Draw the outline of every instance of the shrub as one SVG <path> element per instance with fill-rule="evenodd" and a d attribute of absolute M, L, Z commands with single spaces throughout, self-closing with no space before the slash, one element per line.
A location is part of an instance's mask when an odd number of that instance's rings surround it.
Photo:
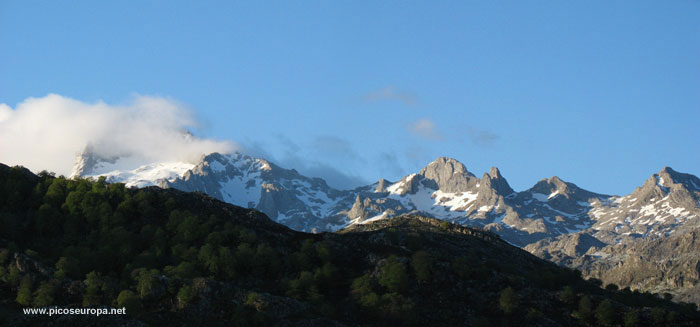
<path fill-rule="evenodd" d="M 126 308 L 126 313 L 134 315 L 140 312 L 141 308 L 141 301 L 137 294 L 130 290 L 122 290 L 119 294 L 117 298 L 117 308 Z"/>
<path fill-rule="evenodd" d="M 600 325 L 609 326 L 614 324 L 615 322 L 616 313 L 611 301 L 606 299 L 600 303 L 596 309 L 595 316 L 597 320 Z"/>
<path fill-rule="evenodd" d="M 616 284 L 610 283 L 605 286 L 605 289 L 609 291 L 618 291 L 619 289 L 619 288 Z"/>
<path fill-rule="evenodd" d="M 624 326 L 627 327 L 634 327 L 639 326 L 640 322 L 639 315 L 637 311 L 632 310 L 627 312 L 626 312 L 624 316 Z"/>
<path fill-rule="evenodd" d="M 565 286 L 559 295 L 559 299 L 563 302 L 567 304 L 572 305 L 575 303 L 576 299 L 576 294 L 571 286 Z"/>
<path fill-rule="evenodd" d="M 395 256 L 390 256 L 383 265 L 379 275 L 379 279 L 378 281 L 380 285 L 385 287 L 391 292 L 396 292 L 401 293 L 406 291 L 408 279 L 404 264 L 399 261 Z"/>
<path fill-rule="evenodd" d="M 192 290 L 191 286 L 187 285 L 183 285 L 178 292 L 177 296 L 179 303 L 180 307 L 184 307 L 191 303 L 194 297 L 194 294 Z"/>
<path fill-rule="evenodd" d="M 503 289 L 500 296 L 499 301 L 499 307 L 505 314 L 509 315 L 515 313 L 518 307 L 518 301 L 517 296 L 513 288 L 509 287 Z"/>
<path fill-rule="evenodd" d="M 16 299 L 17 303 L 18 303 L 24 306 L 29 306 L 32 301 L 32 281 L 30 275 L 25 275 L 21 280 L 18 292 Z"/>
<path fill-rule="evenodd" d="M 591 322 L 593 316 L 593 312 L 592 303 L 588 296 L 583 296 L 579 301 L 578 308 L 573 314 L 576 318 L 584 322 Z"/>
<path fill-rule="evenodd" d="M 52 304 L 54 300 L 55 286 L 49 281 L 43 281 L 35 293 L 35 297 L 33 303 L 34 307 L 44 307 L 48 306 Z"/>
<path fill-rule="evenodd" d="M 411 264 L 416 274 L 417 279 L 424 282 L 428 281 L 432 278 L 432 273 L 433 259 L 430 254 L 424 251 L 417 251 L 412 257 Z"/>

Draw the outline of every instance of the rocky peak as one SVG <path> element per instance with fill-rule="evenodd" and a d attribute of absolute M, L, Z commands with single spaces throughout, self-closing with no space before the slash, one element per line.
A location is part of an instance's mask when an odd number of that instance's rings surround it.
<path fill-rule="evenodd" d="M 478 179 L 471 173 L 467 169 L 462 163 L 452 158 L 444 157 L 440 157 L 421 170 L 418 174 L 428 179 L 434 181 L 439 189 L 445 192 L 454 193 L 467 191 L 474 187 L 478 182 Z"/>
<path fill-rule="evenodd" d="M 556 176 L 549 177 L 551 178 L 541 180 L 537 183 L 529 190 L 533 193 L 549 194 L 553 194 L 557 193 L 567 197 L 580 190 L 576 185 L 564 181 L 560 178 Z"/>
<path fill-rule="evenodd" d="M 674 170 L 670 167 L 665 167 L 654 176 L 658 176 L 658 185 L 662 187 L 673 188 L 677 188 L 682 187 L 689 191 L 700 191 L 700 178 L 690 174 L 681 173 Z"/>
<path fill-rule="evenodd" d="M 106 163 L 109 164 L 115 164 L 119 157 L 104 158 L 96 154 L 92 146 L 88 144 L 83 151 L 78 154 L 76 158 L 73 166 L 72 171 L 69 177 L 71 178 L 81 176 L 86 176 L 90 175 L 95 174 L 100 167 Z"/>
<path fill-rule="evenodd" d="M 491 167 L 487 175 L 493 179 L 498 179 L 503 178 L 501 174 L 499 169 L 496 167 Z"/>
<path fill-rule="evenodd" d="M 383 178 L 381 178 L 377 183 L 377 185 L 375 189 L 375 192 L 379 193 L 386 192 L 386 188 L 392 183 Z"/>
<path fill-rule="evenodd" d="M 349 211 L 347 215 L 350 219 L 353 219 L 360 218 L 359 221 L 362 221 L 367 218 L 367 214 L 365 210 L 365 206 L 360 195 L 361 194 L 357 194 L 354 202 L 352 207 Z"/>
<path fill-rule="evenodd" d="M 468 172 L 466 166 L 457 160 L 452 158 L 446 157 L 439 157 L 421 170 L 420 174 L 424 176 L 432 179 L 433 176 L 437 177 L 440 176 L 448 177 L 454 174 L 460 173 L 464 173 Z"/>
<path fill-rule="evenodd" d="M 657 201 L 663 199 L 668 199 L 669 203 L 672 207 L 679 207 L 694 211 L 700 204 L 700 179 L 693 175 L 681 173 L 674 170 L 669 167 L 664 167 L 662 170 L 648 178 L 641 187 L 636 188 L 632 195 L 639 202 L 644 203 L 650 201 Z"/>
<path fill-rule="evenodd" d="M 493 166 L 488 173 L 483 176 L 481 180 L 481 184 L 484 187 L 489 187 L 495 190 L 497 194 L 506 196 L 515 192 L 509 185 L 505 178 L 501 175 L 499 169 Z"/>
<path fill-rule="evenodd" d="M 649 201 L 653 199 L 658 199 L 663 198 L 670 193 L 672 184 L 675 184 L 673 177 L 677 173 L 666 166 L 665 168 L 649 177 L 642 185 L 641 187 L 636 188 L 632 195 L 640 201 Z"/>

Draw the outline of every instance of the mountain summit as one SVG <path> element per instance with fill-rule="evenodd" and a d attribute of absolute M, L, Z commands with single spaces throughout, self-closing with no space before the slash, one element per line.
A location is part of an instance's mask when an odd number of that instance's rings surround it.
<path fill-rule="evenodd" d="M 468 191 L 475 186 L 478 180 L 473 174 L 469 172 L 464 164 L 452 158 L 444 157 L 440 157 L 422 169 L 418 174 L 429 180 L 435 181 L 438 189 L 449 193 L 464 192 Z"/>

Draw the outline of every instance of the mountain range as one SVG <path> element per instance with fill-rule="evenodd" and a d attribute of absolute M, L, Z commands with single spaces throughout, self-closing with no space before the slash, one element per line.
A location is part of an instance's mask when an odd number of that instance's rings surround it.
<path fill-rule="evenodd" d="M 124 184 L 84 179 L 71 179 L 43 172 L 36 175 L 21 166 L 10 167 L 0 164 L 0 301 L 0 326 L 193 326 L 525 326 L 663 326 L 697 326 L 700 320 L 695 304 L 671 302 L 665 297 L 622 289 L 602 288 L 598 280 L 581 278 L 580 271 L 561 267 L 505 242 L 493 233 L 415 214 L 352 224 L 336 232 L 310 233 L 295 231 L 275 222 L 257 210 L 228 204 L 205 194 L 158 187 L 126 188 Z M 50 314 L 56 308 L 101 314 Z M 118 308 L 122 314 L 104 314 Z M 251 161 L 265 168 L 265 162 Z"/>
<path fill-rule="evenodd" d="M 585 275 L 645 290 L 661 290 L 695 301 L 700 300 L 687 294 L 700 284 L 700 261 L 695 257 L 660 265 L 656 270 L 662 275 L 679 264 L 695 269 L 683 283 L 669 281 L 657 276 L 653 279 L 618 278 L 622 273 L 609 273 L 631 253 L 643 252 L 641 244 L 662 244 L 697 231 L 700 221 L 700 178 L 666 167 L 651 176 L 631 194 L 623 196 L 609 195 L 588 191 L 555 176 L 541 180 L 526 191 L 514 191 L 496 166 L 479 178 L 458 160 L 445 157 L 438 158 L 419 171 L 394 182 L 382 178 L 372 184 L 349 190 L 340 190 L 329 186 L 323 179 L 307 177 L 292 169 L 286 169 L 266 160 L 237 153 L 204 155 L 198 163 L 173 162 L 144 165 L 132 170 L 111 170 L 118 165 L 119 158 L 101 158 L 88 149 L 76 158 L 72 176 L 95 177 L 104 176 L 108 182 L 122 182 L 135 187 L 156 186 L 192 192 L 202 192 L 225 202 L 261 211 L 277 222 L 299 231 L 314 232 L 332 231 L 407 214 L 431 217 L 466 226 L 484 229 L 498 234 L 506 241 L 548 260 L 582 270 Z M 681 283 L 685 291 L 678 291 Z"/>

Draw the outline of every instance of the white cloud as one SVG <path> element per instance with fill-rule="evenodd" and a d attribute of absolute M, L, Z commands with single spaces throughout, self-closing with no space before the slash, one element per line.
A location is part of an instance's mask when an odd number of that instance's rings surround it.
<path fill-rule="evenodd" d="M 443 138 L 442 134 L 438 131 L 436 126 L 434 122 L 426 118 L 422 118 L 409 124 L 407 129 L 413 134 L 420 137 L 431 140 L 442 140 Z"/>
<path fill-rule="evenodd" d="M 10 107 L 8 105 L 0 103 L 0 123 L 10 118 L 12 111 Z"/>
<path fill-rule="evenodd" d="M 102 102 L 87 103 L 54 94 L 39 98 L 29 98 L 12 109 L 5 104 L 0 104 L 0 162 L 10 165 L 22 165 L 36 172 L 44 169 L 65 175 L 70 174 L 76 155 L 90 145 L 100 157 L 128 157 L 131 164 L 170 161 L 196 161 L 203 154 L 214 152 L 230 152 L 236 149 L 235 143 L 188 137 L 185 131 L 197 126 L 197 122 L 184 106 L 172 100 L 159 97 L 143 96 L 136 96 L 127 105 L 110 105 Z"/>

